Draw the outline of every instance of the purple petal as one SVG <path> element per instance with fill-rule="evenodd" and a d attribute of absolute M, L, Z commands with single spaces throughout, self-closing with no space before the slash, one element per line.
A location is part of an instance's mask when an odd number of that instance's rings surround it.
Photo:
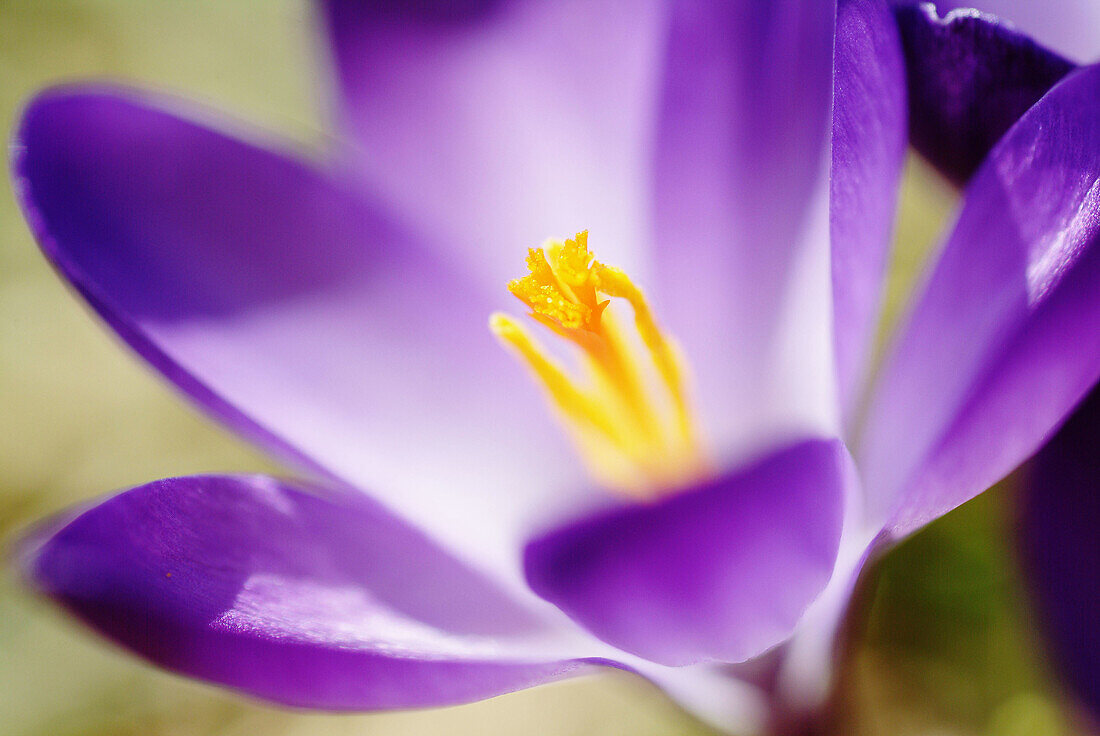
<path fill-rule="evenodd" d="M 425 225 L 453 250 L 476 260 L 498 290 L 521 269 L 526 247 L 589 227 L 601 259 L 632 268 L 644 246 L 649 174 L 645 152 L 651 129 L 653 88 L 663 42 L 662 3 L 654 0 L 632 3 L 629 9 L 614 0 L 494 0 L 453 3 L 363 3 L 352 0 L 330 0 L 325 4 L 341 92 L 341 118 L 361 145 L 352 155 L 359 172 L 404 214 Z"/>
<path fill-rule="evenodd" d="M 589 665 L 561 655 L 560 643 L 499 590 L 362 497 L 337 496 L 261 476 L 208 476 L 164 480 L 129 490 L 90 509 L 26 550 L 24 565 L 31 582 L 104 635 L 162 667 L 288 705 L 328 709 L 389 709 L 467 702 L 584 672 Z"/>
<path fill-rule="evenodd" d="M 854 478 L 846 450 L 837 442 L 807 441 L 778 452 L 736 472 L 649 505 L 629 505 L 556 529 L 528 545 L 525 561 L 531 587 L 608 643 L 661 664 L 679 665 L 702 661 L 740 661 L 758 654 L 790 634 L 804 611 L 829 580 L 838 549 L 844 499 Z"/>
<path fill-rule="evenodd" d="M 834 52 L 834 86 L 830 204 L 834 339 L 840 399 L 846 420 L 852 410 L 867 371 L 881 297 L 896 208 L 898 183 L 906 148 L 906 91 L 900 43 L 894 20 L 884 0 L 843 0 L 838 6 L 836 46 Z"/>
<path fill-rule="evenodd" d="M 943 11 L 972 8 L 998 16 L 1039 42 L 1079 62 L 1093 62 L 1100 59 L 1100 5 L 1093 0 L 1043 0 L 1039 3 L 1032 0 L 941 0 L 937 4 Z"/>
<path fill-rule="evenodd" d="M 1034 452 L 1100 375 L 1100 289 L 1100 249 L 1094 245 L 1100 228 L 1100 66 L 1076 71 L 1056 86 L 1010 130 L 972 181 L 958 223 L 927 286 L 886 360 L 869 410 L 859 461 L 873 517 L 884 520 L 895 536 L 907 533 L 981 492 Z"/>
<path fill-rule="evenodd" d="M 694 371 L 707 431 L 719 446 L 747 438 L 759 445 L 764 434 L 788 429 L 767 424 L 805 419 L 819 432 L 817 410 L 832 403 L 818 379 L 830 374 L 827 191 L 827 157 L 832 78 L 833 3 L 816 0 L 735 0 L 731 2 L 670 2 L 671 25 L 661 97 L 655 168 L 653 296 L 662 317 L 682 343 Z M 811 284 L 798 280 L 807 273 Z"/>
<path fill-rule="evenodd" d="M 481 563 L 506 568 L 519 586 L 519 530 L 550 495 L 558 503 L 582 471 L 529 381 L 488 332 L 487 317 L 498 302 L 479 290 L 476 277 L 394 221 L 378 205 L 306 165 L 165 112 L 166 103 L 132 92 L 61 90 L 38 97 L 27 110 L 15 144 L 17 185 L 28 218 L 45 251 L 105 320 L 144 357 L 206 409 L 245 434 L 296 459 L 305 458 L 355 485 L 376 490 L 387 505 L 421 524 L 446 545 Z"/>
<path fill-rule="evenodd" d="M 910 101 L 910 138 L 915 148 L 958 185 L 968 180 L 996 142 L 1049 88 L 1073 69 L 1074 65 L 991 17 L 967 13 L 952 13 L 941 19 L 930 4 L 918 6 L 903 5 L 895 10 L 904 45 Z"/>
<path fill-rule="evenodd" d="M 601 259 L 626 268 L 650 292 L 671 332 L 683 340 L 697 380 L 708 433 L 717 445 L 743 451 L 746 440 L 759 448 L 778 432 L 834 430 L 820 416 L 833 410 L 828 319 L 826 156 L 831 85 L 833 5 L 812 0 L 663 3 L 634 3 L 628 11 L 612 0 L 470 2 L 456 7 L 416 4 L 413 10 L 332 0 L 326 6 L 343 97 L 343 118 L 362 146 L 353 157 L 361 174 L 403 213 L 413 213 L 456 252 L 472 253 L 495 287 L 515 274 L 517 248 L 588 226 Z M 799 273 L 813 281 L 805 295 Z"/>
<path fill-rule="evenodd" d="M 1100 390 L 1094 389 L 1091 395 L 1038 455 L 1028 475 L 1022 517 L 1022 539 L 1025 563 L 1045 630 L 1065 678 L 1100 721 L 1100 595 L 1100 572 L 1095 564 L 1100 557 L 1100 492 Z"/>

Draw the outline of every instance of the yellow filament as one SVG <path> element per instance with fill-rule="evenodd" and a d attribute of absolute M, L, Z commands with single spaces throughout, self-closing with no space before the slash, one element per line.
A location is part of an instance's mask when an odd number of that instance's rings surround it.
<path fill-rule="evenodd" d="M 548 241 L 543 247 L 530 249 L 527 258 L 528 275 L 510 282 L 507 288 L 529 308 L 531 317 L 580 348 L 589 377 L 584 388 L 513 318 L 497 312 L 490 319 L 490 330 L 525 364 L 546 392 L 577 443 L 586 462 L 601 480 L 632 495 L 648 498 L 691 480 L 706 471 L 689 399 L 684 359 L 674 341 L 660 329 L 644 295 L 621 270 L 598 263 L 588 249 L 586 230 L 565 241 Z M 622 298 L 632 307 L 638 340 L 632 340 L 607 309 L 611 298 Z M 653 368 L 648 373 L 635 345 L 639 341 Z"/>
<path fill-rule="evenodd" d="M 613 422 L 601 405 L 576 387 L 561 366 L 547 355 L 546 351 L 521 325 L 508 315 L 497 312 L 490 316 L 490 328 L 498 338 L 513 348 L 521 359 L 528 365 L 555 403 L 569 420 L 578 424 L 588 425 L 609 436 L 614 436 L 617 430 Z"/>
<path fill-rule="evenodd" d="M 660 373 L 673 401 L 679 438 L 686 448 L 695 448 L 696 443 L 692 413 L 688 399 L 683 366 L 684 360 L 677 345 L 664 335 L 658 326 L 643 294 L 619 269 L 603 267 L 600 275 L 601 289 L 610 296 L 624 298 L 634 310 L 636 328 Z"/>

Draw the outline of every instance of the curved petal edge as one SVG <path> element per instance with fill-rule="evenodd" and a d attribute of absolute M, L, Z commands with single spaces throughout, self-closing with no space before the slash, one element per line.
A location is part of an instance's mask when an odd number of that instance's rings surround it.
<path fill-rule="evenodd" d="M 743 661 L 778 643 L 791 633 L 805 610 L 829 581 L 837 554 L 846 494 L 852 492 L 855 474 L 846 450 L 840 442 L 815 440 L 794 444 L 751 464 L 652 504 L 622 506 L 553 530 L 528 544 L 525 556 L 526 575 L 533 589 L 609 644 L 662 664 L 679 665 L 708 661 Z"/>
<path fill-rule="evenodd" d="M 501 591 L 368 500 L 261 476 L 197 476 L 163 480 L 128 490 L 36 534 L 26 542 L 21 560 L 28 581 L 97 631 L 160 667 L 282 704 L 329 710 L 372 710 L 447 705 L 471 701 L 590 671 L 594 661 L 575 656 L 576 646 L 543 627 Z"/>
<path fill-rule="evenodd" d="M 972 176 L 993 146 L 1014 123 L 1058 81 L 1074 69 L 1075 65 L 991 16 L 967 10 L 954 11 L 940 17 L 931 2 L 896 6 L 895 13 L 903 44 L 910 101 L 909 116 L 910 136 L 913 146 L 954 183 L 962 185 Z"/>

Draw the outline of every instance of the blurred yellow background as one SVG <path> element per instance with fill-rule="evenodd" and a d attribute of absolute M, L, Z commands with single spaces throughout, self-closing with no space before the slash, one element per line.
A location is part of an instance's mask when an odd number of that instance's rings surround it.
<path fill-rule="evenodd" d="M 30 239 L 5 177 L 0 186 L 0 410 L 0 544 L 8 556 L 21 529 L 44 515 L 113 490 L 167 476 L 209 471 L 274 470 L 270 462 L 197 414 L 105 331 L 57 279 Z M 1011 487 L 989 493 L 911 539 L 879 565 L 879 584 L 862 595 L 831 724 L 832 732 L 848 734 L 986 734 L 1004 736 L 1073 734 L 1072 716 L 1045 668 L 1013 560 Z M 642 681 L 614 674 L 577 680 L 458 708 L 426 712 L 355 716 L 311 715 L 275 709 L 160 672 L 103 643 L 23 588 L 9 564 L 0 569 L 0 736 L 95 734 L 637 734 L 709 733 Z M 42 86 L 79 79 L 108 77 L 173 90 L 315 147 L 325 139 L 331 92 L 313 9 L 304 0 L 44 2 L 0 1 L 0 124 L 6 139 L 27 96 Z M 895 315 L 928 245 L 949 217 L 954 195 L 915 161 L 907 174 L 890 308 Z"/>

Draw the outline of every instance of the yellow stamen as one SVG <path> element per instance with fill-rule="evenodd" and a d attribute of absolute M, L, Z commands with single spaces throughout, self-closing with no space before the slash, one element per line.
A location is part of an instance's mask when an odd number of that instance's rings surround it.
<path fill-rule="evenodd" d="M 497 312 L 490 319 L 490 329 L 529 369 L 539 384 L 543 386 L 595 475 L 610 486 L 640 497 L 652 497 L 696 478 L 706 470 L 691 408 L 685 362 L 675 342 L 661 330 L 643 294 L 621 270 L 599 263 L 588 250 L 586 230 L 572 239 L 547 241 L 543 247 L 528 250 L 528 275 L 510 282 L 508 289 L 528 307 L 532 317 L 581 349 L 588 375 L 584 388 L 513 318 Z M 621 298 L 632 307 L 637 339 L 630 339 L 607 308 L 612 298 Z M 639 346 L 649 358 L 649 370 L 639 354 Z"/>
<path fill-rule="evenodd" d="M 635 325 L 657 368 L 671 396 L 674 406 L 678 434 L 685 447 L 695 447 L 694 423 L 687 393 L 683 366 L 684 359 L 678 346 L 667 337 L 657 325 L 644 295 L 619 269 L 604 266 L 600 274 L 601 289 L 610 296 L 623 298 L 630 303 L 635 315 Z"/>

